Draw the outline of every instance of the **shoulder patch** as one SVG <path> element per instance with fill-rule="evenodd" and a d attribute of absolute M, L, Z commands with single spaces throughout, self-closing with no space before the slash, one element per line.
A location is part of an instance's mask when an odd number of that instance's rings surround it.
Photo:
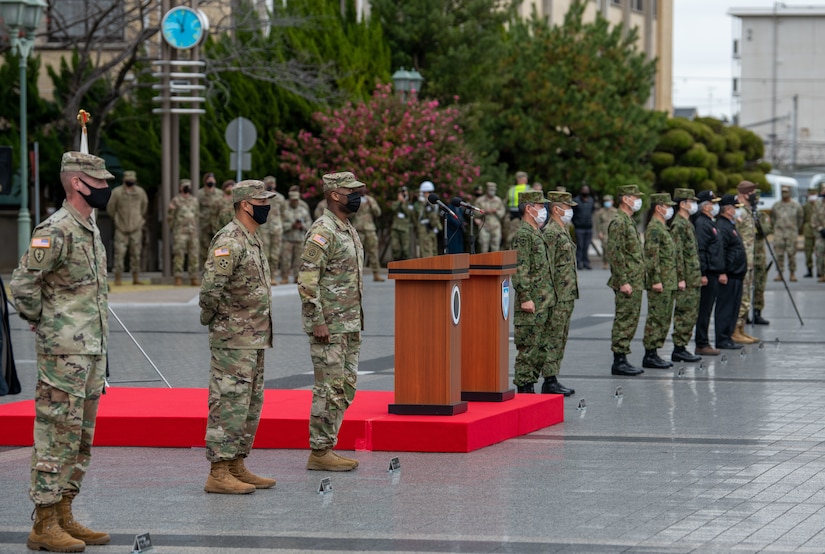
<path fill-rule="evenodd" d="M 51 241 L 50 237 L 33 237 L 31 243 L 31 248 L 51 248 Z"/>
<path fill-rule="evenodd" d="M 34 269 L 47 270 L 51 268 L 53 256 L 55 255 L 52 248 L 52 238 L 49 236 L 36 236 L 31 239 L 29 251 L 28 267 Z"/>
<path fill-rule="evenodd" d="M 309 242 L 315 244 L 320 247 L 325 249 L 329 245 L 329 241 L 326 237 L 319 233 L 315 233 L 309 238 Z"/>
<path fill-rule="evenodd" d="M 312 240 L 307 242 L 302 255 L 302 259 L 313 264 L 317 264 L 324 255 L 324 248 Z"/>
<path fill-rule="evenodd" d="M 226 247 L 222 247 L 214 250 L 214 256 L 217 257 L 229 256 L 230 252 L 228 248 Z"/>

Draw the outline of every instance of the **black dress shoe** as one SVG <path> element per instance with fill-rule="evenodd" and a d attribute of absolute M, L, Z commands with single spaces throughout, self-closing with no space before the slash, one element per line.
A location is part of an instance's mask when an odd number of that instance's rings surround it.
<path fill-rule="evenodd" d="M 717 349 L 730 350 L 737 350 L 743 348 L 743 345 L 735 343 L 732 341 L 726 341 L 728 342 L 718 343 L 716 346 Z"/>
<path fill-rule="evenodd" d="M 529 384 L 527 385 L 518 385 L 517 387 L 517 391 L 518 393 L 527 394 L 535 394 L 534 385 L 535 384 Z"/>
<path fill-rule="evenodd" d="M 753 320 L 754 324 L 761 325 L 769 325 L 770 322 L 762 317 L 761 314 L 761 310 L 754 310 L 754 316 Z"/>
<path fill-rule="evenodd" d="M 569 396 L 573 393 L 570 390 L 562 386 L 554 377 L 552 380 L 545 379 L 542 385 L 541 390 L 541 394 L 561 394 L 565 396 Z"/>
<path fill-rule="evenodd" d="M 570 392 L 569 393 L 564 395 L 567 396 L 575 394 L 575 389 L 571 388 L 572 387 L 567 387 L 559 383 L 560 386 Z"/>
<path fill-rule="evenodd" d="M 697 362 L 702 360 L 701 356 L 696 355 L 690 352 L 684 347 L 680 347 L 676 346 L 671 356 L 671 360 L 674 362 Z"/>
<path fill-rule="evenodd" d="M 804 278 L 813 278 L 813 275 L 811 270 L 809 269 L 807 273 L 804 276 Z"/>

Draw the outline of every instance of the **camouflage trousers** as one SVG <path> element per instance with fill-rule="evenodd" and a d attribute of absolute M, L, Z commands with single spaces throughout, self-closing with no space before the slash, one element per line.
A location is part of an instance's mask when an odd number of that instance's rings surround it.
<path fill-rule="evenodd" d="M 777 265 L 776 269 L 781 274 L 784 270 L 786 253 L 788 260 L 788 266 L 790 273 L 795 273 L 796 269 L 796 247 L 797 235 L 792 233 L 774 233 L 773 246 Z"/>
<path fill-rule="evenodd" d="M 279 270 L 281 253 L 283 245 L 283 232 L 279 224 L 277 232 L 272 230 L 258 234 L 263 246 L 263 251 L 269 263 L 271 276 L 277 275 Z"/>
<path fill-rule="evenodd" d="M 496 226 L 490 226 L 489 229 L 486 225 L 479 230 L 479 237 L 480 253 L 495 252 L 499 251 L 502 238 L 502 230 L 500 225 Z"/>
<path fill-rule="evenodd" d="M 754 284 L 753 305 L 754 309 L 761 311 L 764 307 L 764 295 L 767 279 L 767 262 L 764 242 L 763 240 L 761 246 L 758 240 L 756 246 L 754 260 L 754 276 L 753 280 Z"/>
<path fill-rule="evenodd" d="M 360 231 L 359 229 L 358 234 L 364 248 L 364 253 L 367 260 L 365 260 L 365 266 L 367 266 L 367 261 L 373 273 L 377 273 L 380 269 L 380 261 L 377 234 L 375 230 Z"/>
<path fill-rule="evenodd" d="M 516 218 L 512 219 L 507 219 L 503 225 L 504 232 L 502 249 L 509 250 L 512 245 L 512 241 L 522 222 L 521 218 Z M 506 218 L 510 217 L 509 213 Z"/>
<path fill-rule="evenodd" d="M 114 268 L 115 273 L 123 273 L 126 253 L 128 248 L 130 256 L 130 271 L 135 272 L 140 272 L 140 260 L 142 245 L 142 231 L 141 229 L 128 233 L 126 233 L 116 229 L 114 235 Z"/>
<path fill-rule="evenodd" d="M 280 266 L 282 279 L 288 279 L 291 274 L 297 280 L 298 270 L 300 266 L 303 247 L 303 242 L 287 240 L 284 241 L 281 253 Z"/>
<path fill-rule="evenodd" d="M 205 436 L 207 459 L 211 462 L 225 461 L 247 456 L 251 450 L 259 423 L 264 397 L 264 349 L 233 349 L 211 348 L 207 428 Z"/>
<path fill-rule="evenodd" d="M 657 349 L 662 347 L 670 329 L 674 310 L 674 293 L 677 291 L 665 290 L 659 293 L 648 289 L 647 296 L 648 310 L 644 330 L 643 342 L 645 349 Z"/>
<path fill-rule="evenodd" d="M 309 422 L 309 437 L 310 447 L 314 450 L 327 450 L 335 447 L 346 409 L 351 405 L 356 391 L 357 372 L 361 343 L 360 332 L 330 335 L 328 344 L 319 342 L 309 334 L 310 352 L 314 370 L 314 381 L 311 410 Z"/>
<path fill-rule="evenodd" d="M 517 349 L 514 367 L 514 378 L 513 382 L 516 386 L 529 385 L 537 382 L 539 378 L 549 366 L 549 358 L 548 337 L 550 333 L 549 324 L 550 320 L 548 311 L 533 314 L 518 311 L 514 317 L 514 343 Z"/>
<path fill-rule="evenodd" d="M 627 354 L 631 353 L 630 344 L 636 332 L 639 322 L 642 300 L 642 288 L 637 289 L 635 287 L 631 295 L 626 295 L 614 289 L 615 317 L 612 328 L 611 337 L 611 349 L 614 353 Z"/>
<path fill-rule="evenodd" d="M 564 355 L 569 332 L 570 323 L 574 306 L 574 301 L 566 301 L 558 302 L 549 310 L 548 321 L 553 323 L 547 325 L 547 336 L 548 360 L 543 371 L 545 377 L 558 376 L 560 371 L 560 365 Z"/>
<path fill-rule="evenodd" d="M 816 258 L 816 264 L 818 278 L 819 277 L 825 276 L 825 238 L 820 236 L 816 238 L 815 248 Z"/>
<path fill-rule="evenodd" d="M 750 267 L 743 278 L 742 297 L 738 313 L 737 326 L 744 325 L 751 310 L 752 298 L 752 291 L 754 280 L 754 269 Z"/>
<path fill-rule="evenodd" d="M 428 230 L 419 234 L 419 253 L 421 258 L 436 256 L 438 253 L 438 238 L 436 234 L 430 230 Z"/>
<path fill-rule="evenodd" d="M 675 346 L 686 347 L 690 340 L 698 315 L 700 295 L 700 287 L 688 287 L 684 291 L 674 291 L 674 307 L 672 340 Z"/>
<path fill-rule="evenodd" d="M 203 265 L 208 257 L 209 249 L 214 233 L 210 222 L 201 222 L 199 229 L 199 241 L 200 245 L 199 250 L 198 266 L 202 271 Z"/>
<path fill-rule="evenodd" d="M 410 232 L 406 229 L 391 229 L 391 246 L 393 258 L 394 261 L 405 260 L 410 259 Z"/>
<path fill-rule="evenodd" d="M 806 267 L 810 273 L 814 266 L 814 260 L 815 240 L 816 240 L 814 236 L 805 236 L 804 241 L 804 247 Z"/>
<path fill-rule="evenodd" d="M 35 396 L 34 446 L 32 455 L 30 497 L 36 505 L 47 506 L 60 501 L 64 493 L 75 494 L 80 491 L 82 482 L 89 466 L 99 400 L 104 384 L 106 356 L 63 355 L 59 356 L 38 355 L 38 379 Z M 82 390 L 67 392 L 44 380 L 50 374 L 57 374 L 68 373 L 83 381 Z"/>
<path fill-rule="evenodd" d="M 188 274 L 190 278 L 196 277 L 199 272 L 198 253 L 198 238 L 197 233 L 191 231 L 185 232 L 178 231 L 173 233 L 173 275 L 176 277 L 182 277 L 184 266 L 184 260 L 186 256 Z"/>

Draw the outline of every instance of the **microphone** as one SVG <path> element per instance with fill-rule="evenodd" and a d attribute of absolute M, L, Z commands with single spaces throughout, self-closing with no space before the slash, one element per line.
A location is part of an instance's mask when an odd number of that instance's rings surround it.
<path fill-rule="evenodd" d="M 461 207 L 475 211 L 483 216 L 485 214 L 484 210 L 477 207 L 464 201 L 458 197 L 454 197 L 451 201 L 451 205 L 455 207 Z"/>
<path fill-rule="evenodd" d="M 453 219 L 458 220 L 458 216 L 444 203 L 441 201 L 435 193 L 430 193 L 428 197 L 429 203 L 435 205 L 439 206 L 443 211 L 450 215 Z"/>

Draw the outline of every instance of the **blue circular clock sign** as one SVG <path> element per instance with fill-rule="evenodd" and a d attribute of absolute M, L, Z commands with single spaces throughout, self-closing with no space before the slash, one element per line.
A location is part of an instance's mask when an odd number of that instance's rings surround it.
<path fill-rule="evenodd" d="M 181 50 L 191 49 L 199 44 L 204 38 L 208 25 L 206 18 L 202 13 L 186 6 L 178 6 L 169 10 L 164 16 L 161 23 L 161 30 L 163 38 L 171 47 Z"/>

